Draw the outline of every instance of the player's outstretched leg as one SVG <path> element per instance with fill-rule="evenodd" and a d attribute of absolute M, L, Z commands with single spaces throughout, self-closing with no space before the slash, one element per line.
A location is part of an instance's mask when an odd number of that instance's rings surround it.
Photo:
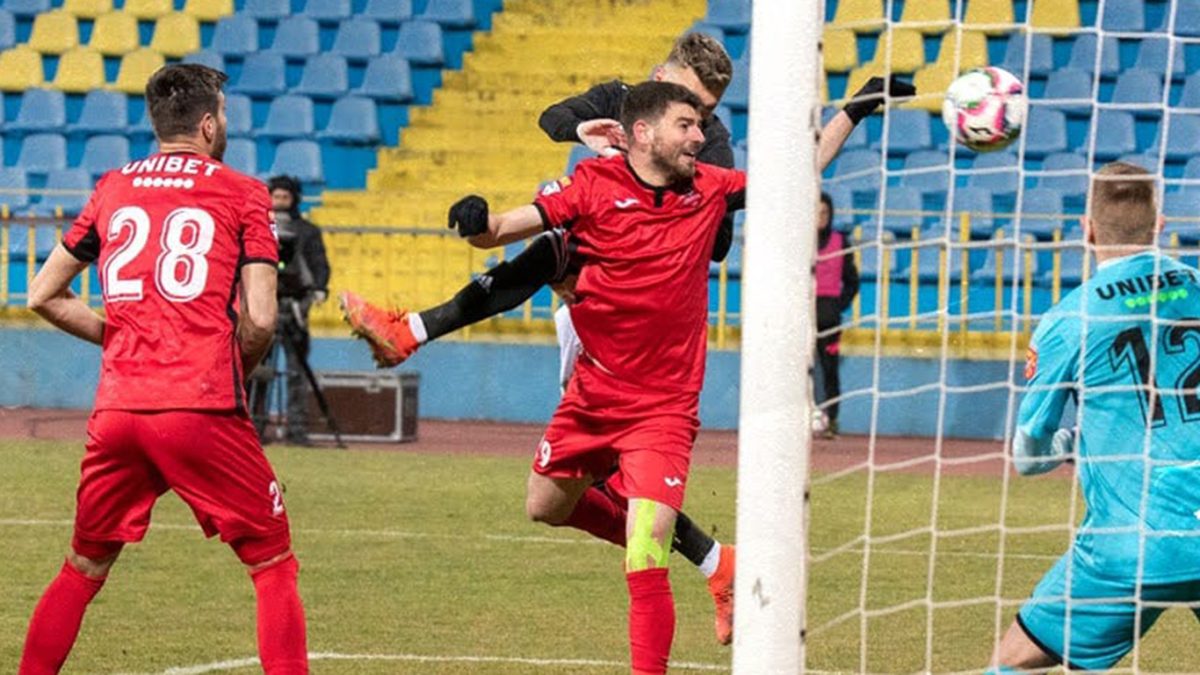
<path fill-rule="evenodd" d="M 50 675 L 60 672 L 75 642 L 88 606 L 104 585 L 108 572 L 121 550 L 121 543 L 98 545 L 89 545 L 89 554 L 96 555 L 95 559 L 85 557 L 74 551 L 66 560 L 58 575 L 47 588 L 35 609 L 30 622 L 18 671 L 19 675 Z"/>
<path fill-rule="evenodd" d="M 675 609 L 668 574 L 668 555 L 677 512 L 668 506 L 651 500 L 635 498 L 630 500 L 627 522 L 626 577 L 630 596 L 629 615 L 629 631 L 632 669 L 633 675 L 660 675 L 666 673 L 675 627 Z"/>
<path fill-rule="evenodd" d="M 375 361 L 380 368 L 393 367 L 402 363 L 414 354 L 424 340 L 424 336 L 417 336 L 414 332 L 409 318 L 414 317 L 405 310 L 386 310 L 370 304 L 354 293 L 347 291 L 338 296 L 345 321 L 349 324 L 354 335 L 367 341 Z"/>

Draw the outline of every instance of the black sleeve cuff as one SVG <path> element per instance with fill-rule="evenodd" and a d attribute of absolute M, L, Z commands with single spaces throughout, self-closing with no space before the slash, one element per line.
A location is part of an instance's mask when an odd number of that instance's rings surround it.
<path fill-rule="evenodd" d="M 549 218 L 543 206 L 539 203 L 535 201 L 533 205 L 537 210 L 542 221 L 542 227 L 543 231 L 550 230 L 554 227 Z"/>

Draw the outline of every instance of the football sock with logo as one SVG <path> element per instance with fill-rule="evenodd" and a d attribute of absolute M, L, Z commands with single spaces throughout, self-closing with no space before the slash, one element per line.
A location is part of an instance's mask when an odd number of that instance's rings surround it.
<path fill-rule="evenodd" d="M 635 674 L 656 675 L 666 673 L 676 622 L 674 603 L 667 568 L 652 568 L 626 574 L 630 598 L 629 613 L 629 631 L 632 669 Z"/>
<path fill-rule="evenodd" d="M 290 555 L 283 561 L 251 573 L 257 600 L 257 632 L 260 658 L 264 672 L 268 675 L 303 675 L 308 673 L 308 666 L 304 612 L 297 588 L 298 561 Z"/>
<path fill-rule="evenodd" d="M 590 487 L 581 496 L 570 516 L 561 525 L 580 529 L 606 541 L 622 547 L 626 547 L 626 510 L 620 506 L 605 492 L 595 487 Z"/>
<path fill-rule="evenodd" d="M 681 554 L 700 569 L 706 576 L 711 576 L 716 570 L 716 560 L 719 556 L 718 544 L 715 539 L 696 526 L 692 520 L 680 511 L 677 517 L 672 543 L 672 548 Z M 712 557 L 710 569 L 705 569 L 705 564 Z"/>
<path fill-rule="evenodd" d="M 78 635 L 82 621 L 88 605 L 105 584 L 105 578 L 93 578 L 86 576 L 66 561 L 58 575 L 47 588 L 34 611 L 29 627 L 18 672 L 22 675 L 38 675 L 58 673 L 66 660 Z"/>

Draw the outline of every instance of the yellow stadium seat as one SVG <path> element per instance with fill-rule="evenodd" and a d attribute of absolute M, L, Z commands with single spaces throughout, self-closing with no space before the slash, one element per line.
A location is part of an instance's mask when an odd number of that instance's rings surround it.
<path fill-rule="evenodd" d="M 903 28 L 911 28 L 926 34 L 939 34 L 947 30 L 951 25 L 950 3 L 937 0 L 914 1 L 905 3 L 900 19 L 900 24 L 923 24 L 919 26 L 912 26 L 904 25 Z"/>
<path fill-rule="evenodd" d="M 1012 0 L 971 0 L 967 7 L 963 23 L 967 28 L 976 25 L 999 26 L 1007 26 L 1004 28 L 988 28 L 985 32 L 991 35 L 1005 34 L 1012 31 L 1015 20 Z"/>
<path fill-rule="evenodd" d="M 199 24 L 194 17 L 181 13 L 173 13 L 159 19 L 156 23 L 150 49 L 169 57 L 180 57 L 199 50 L 201 46 Z"/>
<path fill-rule="evenodd" d="M 93 19 L 112 11 L 112 0 L 65 0 L 62 10 L 77 17 Z"/>
<path fill-rule="evenodd" d="M 55 79 L 53 83 L 54 87 L 65 92 L 76 93 L 82 93 L 103 87 L 105 83 L 103 57 L 99 52 L 86 48 L 78 48 L 61 55 Z"/>
<path fill-rule="evenodd" d="M 162 54 L 151 49 L 142 48 L 126 55 L 122 59 L 116 82 L 112 85 L 113 89 L 130 94 L 143 94 L 148 80 L 151 75 L 165 64 L 165 60 Z"/>
<path fill-rule="evenodd" d="M 60 10 L 54 10 L 36 16 L 29 42 L 29 46 L 36 51 L 45 54 L 62 54 L 78 46 L 78 24 L 76 18 L 72 15 Z"/>
<path fill-rule="evenodd" d="M 131 14 L 124 12 L 115 12 L 100 16 L 96 19 L 89 44 L 90 48 L 106 56 L 122 56 L 139 48 L 139 39 L 137 19 Z"/>
<path fill-rule="evenodd" d="M 955 30 L 947 33 L 942 39 L 936 66 L 945 69 L 954 69 L 956 65 L 959 72 L 988 65 L 987 43 L 985 35 L 981 31 L 965 30 Z M 958 42 L 961 34 L 961 43 Z"/>
<path fill-rule="evenodd" d="M 956 76 L 954 69 L 938 63 L 928 66 L 914 74 L 913 82 L 919 94 L 910 102 L 903 104 L 904 108 L 925 110 L 932 113 L 940 113 L 947 88 Z"/>
<path fill-rule="evenodd" d="M 871 65 L 876 66 L 878 71 L 882 72 L 889 71 L 895 73 L 912 73 L 925 66 L 924 40 L 921 34 L 915 30 L 901 29 L 894 29 L 881 34 Z"/>
<path fill-rule="evenodd" d="M 1050 32 L 1057 32 L 1060 28 L 1062 33 L 1077 29 L 1081 24 L 1078 0 L 1031 0 L 1030 19 L 1032 27 Z"/>
<path fill-rule="evenodd" d="M 199 21 L 212 22 L 234 13 L 234 5 L 233 0 L 187 0 L 183 11 Z"/>
<path fill-rule="evenodd" d="M 833 22 L 834 26 L 849 28 L 857 33 L 876 32 L 884 26 L 882 0 L 841 0 L 838 4 Z"/>
<path fill-rule="evenodd" d="M 827 72 L 846 72 L 858 66 L 858 55 L 855 35 L 852 31 L 834 28 L 826 28 L 823 33 L 822 48 L 824 67 Z"/>
<path fill-rule="evenodd" d="M 123 11 L 132 15 L 138 19 L 147 20 L 153 20 L 174 12 L 172 0 L 126 0 L 123 7 Z"/>
<path fill-rule="evenodd" d="M 40 87 L 44 85 L 43 67 L 41 54 L 24 45 L 19 45 L 11 49 L 0 52 L 0 90 L 7 91 L 23 91 L 27 89 Z"/>

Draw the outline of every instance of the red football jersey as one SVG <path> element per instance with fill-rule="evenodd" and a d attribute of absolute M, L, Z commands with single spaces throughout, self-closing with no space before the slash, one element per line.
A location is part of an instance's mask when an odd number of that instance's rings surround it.
<path fill-rule="evenodd" d="M 274 230 L 272 203 L 264 184 L 205 156 L 187 153 L 157 154 L 105 174 L 64 239 L 63 246 L 82 262 L 97 261 L 107 320 L 103 341 L 102 361 L 95 409 L 144 410 L 185 409 L 230 410 L 244 407 L 245 396 L 239 344 L 236 339 L 237 309 L 241 265 L 253 262 L 277 264 L 278 246 Z"/>
<path fill-rule="evenodd" d="M 546 227 L 567 227 L 574 261 L 582 265 L 575 291 L 577 302 L 571 306 L 571 317 L 587 356 L 621 380 L 656 391 L 698 393 L 702 387 L 706 356 L 709 264 L 718 227 L 727 210 L 742 207 L 746 187 L 745 173 L 698 162 L 694 179 L 685 185 L 663 188 L 648 185 L 639 179 L 623 156 L 580 162 L 572 177 L 549 185 L 535 201 Z"/>

